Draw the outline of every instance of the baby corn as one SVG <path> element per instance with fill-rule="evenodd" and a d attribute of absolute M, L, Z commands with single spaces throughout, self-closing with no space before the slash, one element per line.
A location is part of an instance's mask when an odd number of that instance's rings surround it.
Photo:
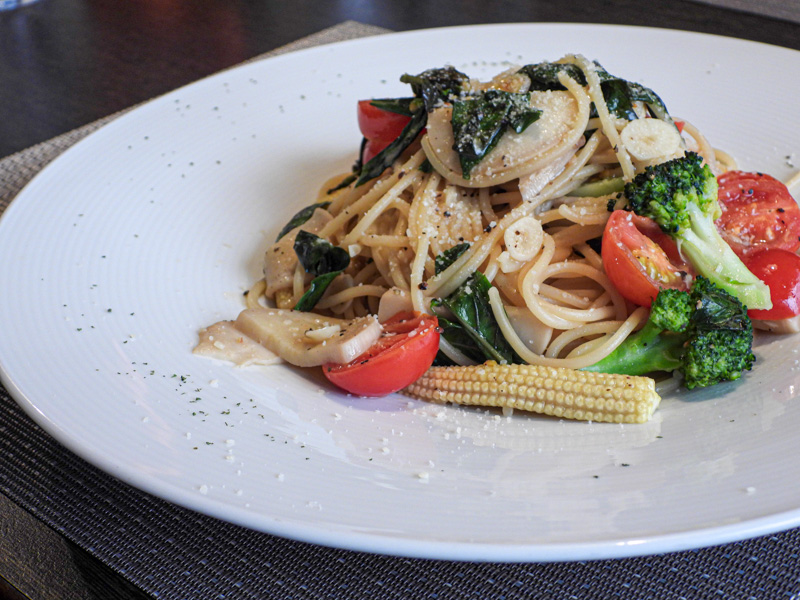
<path fill-rule="evenodd" d="M 660 402 L 660 396 L 656 393 L 654 381 L 646 377 L 586 372 L 579 370 L 531 365 L 501 365 L 491 361 L 481 365 L 462 367 L 433 367 L 414 383 L 402 391 L 406 394 L 424 400 L 470 405 L 512 408 L 569 419 L 619 423 L 643 423 L 648 421 Z"/>

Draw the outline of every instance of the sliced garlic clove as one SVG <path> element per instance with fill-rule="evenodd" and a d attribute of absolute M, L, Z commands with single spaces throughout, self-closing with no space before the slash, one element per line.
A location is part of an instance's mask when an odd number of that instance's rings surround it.
<path fill-rule="evenodd" d="M 659 119 L 651 118 L 643 118 L 629 122 L 623 129 L 620 135 L 621 140 L 625 148 L 632 157 L 638 160 L 650 160 L 662 157 L 669 157 L 679 150 L 681 143 L 681 136 L 675 126 Z"/>
<path fill-rule="evenodd" d="M 543 231 L 541 223 L 538 219 L 530 216 L 524 216 L 513 223 L 504 231 L 504 240 L 507 252 L 512 259 L 522 262 L 526 262 L 531 260 L 538 254 L 543 242 Z"/>
<path fill-rule="evenodd" d="M 501 271 L 506 274 L 518 271 L 523 267 L 525 263 L 516 260 L 511 257 L 508 251 L 502 251 L 497 258 L 497 263 Z"/>

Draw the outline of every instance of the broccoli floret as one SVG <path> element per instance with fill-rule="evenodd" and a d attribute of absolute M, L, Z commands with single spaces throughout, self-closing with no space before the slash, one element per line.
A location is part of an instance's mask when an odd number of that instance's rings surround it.
<path fill-rule="evenodd" d="M 752 324 L 747 315 L 746 308 L 735 298 L 706 279 L 699 276 L 693 287 L 691 294 L 696 307 L 692 320 L 694 334 L 686 346 L 683 370 L 687 387 L 699 387 L 713 385 L 721 381 L 738 379 L 745 370 L 750 370 L 755 360 L 752 350 L 753 332 Z"/>
<path fill-rule="evenodd" d="M 769 289 L 763 282 L 750 272 L 717 231 L 714 221 L 722 214 L 717 197 L 718 188 L 716 179 L 700 155 L 687 151 L 686 156 L 648 167 L 624 187 L 624 195 L 627 201 L 627 209 L 654 220 L 662 230 L 675 240 L 682 255 L 686 257 L 698 273 L 733 295 L 749 308 L 772 308 Z"/>
<path fill-rule="evenodd" d="M 583 370 L 634 375 L 642 375 L 656 371 L 683 372 L 685 386 L 689 388 L 710 386 L 723 381 L 738 379 L 745 370 L 751 369 L 755 358 L 752 352 L 753 330 L 745 308 L 740 301 L 700 275 L 690 292 L 671 289 L 660 290 L 652 305 L 650 316 L 644 327 L 626 340 L 606 358 Z"/>

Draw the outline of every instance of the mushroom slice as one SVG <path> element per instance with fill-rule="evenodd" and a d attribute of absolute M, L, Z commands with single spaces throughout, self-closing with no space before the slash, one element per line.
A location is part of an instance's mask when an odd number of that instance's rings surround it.
<path fill-rule="evenodd" d="M 329 212 L 318 207 L 305 223 L 293 229 L 269 247 L 265 254 L 264 273 L 267 286 L 265 292 L 265 296 L 272 297 L 277 291 L 291 287 L 295 269 L 298 259 L 294 249 L 294 244 L 297 234 L 301 230 L 316 234 L 333 218 Z"/>
<path fill-rule="evenodd" d="M 199 342 L 192 352 L 198 355 L 221 360 L 229 361 L 243 367 L 251 365 L 268 365 L 282 362 L 278 356 L 237 329 L 232 321 L 221 321 L 201 330 L 199 334 Z"/>
<path fill-rule="evenodd" d="M 553 328 L 545 324 L 526 308 L 513 306 L 507 306 L 506 311 L 513 328 L 525 345 L 533 352 L 539 355 L 543 355 L 552 337 L 553 332 Z"/>
<path fill-rule="evenodd" d="M 563 155 L 556 157 L 553 161 L 542 167 L 520 177 L 519 186 L 523 201 L 530 202 L 534 201 L 541 191 L 553 180 L 564 171 L 565 167 L 583 144 L 581 139 L 574 147 L 568 149 Z M 543 210 L 547 210 L 550 208 L 539 206 Z"/>
<path fill-rule="evenodd" d="M 800 332 L 800 315 L 788 318 L 776 320 L 768 320 L 752 319 L 753 328 L 780 334 L 795 333 Z"/>
<path fill-rule="evenodd" d="M 565 154 L 579 143 L 588 121 L 588 100 L 583 97 L 580 101 L 568 91 L 535 91 L 530 93 L 530 105 L 542 111 L 541 116 L 520 134 L 508 129 L 494 148 L 472 169 L 469 180 L 463 178 L 459 158 L 453 147 L 454 139 L 451 121 L 452 107 L 446 105 L 436 109 L 428 116 L 427 135 L 423 137 L 422 146 L 426 155 L 434 168 L 451 183 L 467 187 L 482 187 L 504 183 L 542 168 Z"/>
<path fill-rule="evenodd" d="M 300 367 L 318 366 L 329 363 L 347 364 L 368 350 L 380 337 L 383 328 L 373 315 L 356 318 L 351 321 L 291 310 L 263 308 L 250 308 L 241 312 L 235 322 L 237 329 L 286 361 Z"/>
<path fill-rule="evenodd" d="M 378 319 L 381 323 L 385 322 L 396 314 L 407 311 L 413 311 L 413 305 L 410 292 L 397 287 L 392 287 L 381 296 L 378 309 Z"/>

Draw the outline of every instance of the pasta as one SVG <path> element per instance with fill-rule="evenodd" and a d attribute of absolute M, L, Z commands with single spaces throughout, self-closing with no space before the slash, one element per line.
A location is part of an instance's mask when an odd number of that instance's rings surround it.
<path fill-rule="evenodd" d="M 563 91 L 533 92 L 539 105 L 552 106 L 555 116 L 539 129 L 535 152 L 519 160 L 502 155 L 507 164 L 495 164 L 465 179 L 446 150 L 453 139 L 437 140 L 436 110 L 429 118 L 429 132 L 413 144 L 380 176 L 360 186 L 353 183 L 329 193 L 338 181 L 327 181 L 317 200 L 327 202 L 328 221 L 314 233 L 348 252 L 351 261 L 314 307 L 314 311 L 348 319 L 378 312 L 381 297 L 393 290 L 403 291 L 410 309 L 431 314 L 433 299 L 447 297 L 479 270 L 491 283 L 491 308 L 504 335 L 516 354 L 530 364 L 576 368 L 586 367 L 607 355 L 647 319 L 647 310 L 628 304 L 606 276 L 598 251 L 591 243 L 600 237 L 610 214 L 606 207 L 619 190 L 589 197 L 580 190 L 588 182 L 618 177 L 628 180 L 645 166 L 680 156 L 688 149 L 697 151 L 716 172 L 735 166 L 729 155 L 715 151 L 697 129 L 687 123 L 681 138 L 671 123 L 661 153 L 647 155 L 627 149 L 625 130 L 631 121 L 613 115 L 604 98 L 597 66 L 581 56 L 569 55 L 558 63 L 579 68 L 587 83 L 583 85 L 562 73 L 558 75 Z M 266 282 L 258 282 L 247 296 L 249 307 L 264 299 L 283 309 L 295 307 L 313 279 L 297 260 L 281 288 L 269 290 Z M 524 83 L 505 72 L 487 84 L 474 84 L 484 89 L 524 89 Z M 464 242 L 470 246 L 443 271 L 436 273 L 436 256 Z M 440 348 L 455 364 L 472 365 L 474 361 L 443 339 Z M 276 279 L 280 269 L 267 261 L 266 280 Z M 647 116 L 648 107 L 642 101 L 632 106 L 641 118 Z M 545 348 L 535 348 L 530 339 L 547 336 Z M 519 140 L 508 135 L 507 153 Z M 503 152 L 499 145 L 492 152 Z"/>
<path fill-rule="evenodd" d="M 508 69 L 486 82 L 473 80 L 450 66 L 400 78 L 411 85 L 414 97 L 359 102 L 359 126 L 365 138 L 354 171 L 326 180 L 317 197 L 289 221 L 265 253 L 264 276 L 246 292 L 246 308 L 234 322 L 224 321 L 203 330 L 195 353 L 246 364 L 286 361 L 298 366 L 321 366 L 326 378 L 349 393 L 371 396 L 400 391 L 425 400 L 528 410 L 567 418 L 639 423 L 649 419 L 664 393 L 681 385 L 691 388 L 737 379 L 753 366 L 753 328 L 786 333 L 800 331 L 799 297 L 778 298 L 778 310 L 772 311 L 775 290 L 794 290 L 784 279 L 800 280 L 800 210 L 785 185 L 765 174 L 741 172 L 730 155 L 714 148 L 693 123 L 673 120 L 654 91 L 614 76 L 579 54 L 555 61 Z M 748 252 L 759 258 L 750 271 Z M 656 383 L 654 373 L 668 374 Z"/>

